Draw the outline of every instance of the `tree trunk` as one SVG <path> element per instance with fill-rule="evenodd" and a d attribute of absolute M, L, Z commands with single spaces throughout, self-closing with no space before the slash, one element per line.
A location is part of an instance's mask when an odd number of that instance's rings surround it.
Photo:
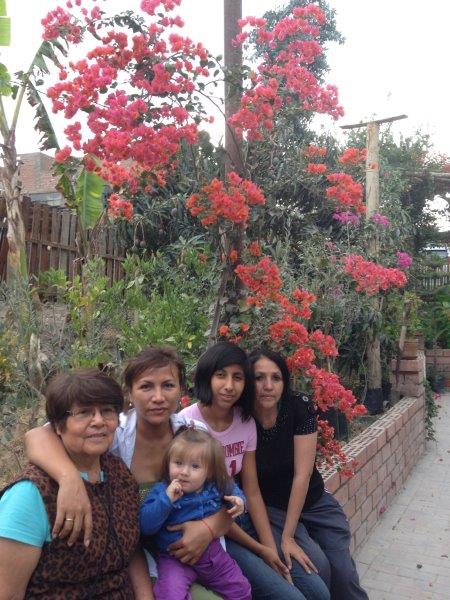
<path fill-rule="evenodd" d="M 2 172 L 2 180 L 6 205 L 8 230 L 7 228 L 8 251 L 7 260 L 7 283 L 13 283 L 27 278 L 27 267 L 25 237 L 25 230 L 21 210 L 21 185 L 18 178 L 18 164 L 15 143 L 14 131 L 11 131 L 9 138 L 2 146 L 2 155 L 4 166 Z"/>
<path fill-rule="evenodd" d="M 244 173 L 244 166 L 239 142 L 227 120 L 239 109 L 241 94 L 242 52 L 241 45 L 233 46 L 232 41 L 239 32 L 237 25 L 238 20 L 242 18 L 242 0 L 224 0 L 224 59 L 225 75 L 224 104 L 225 126 L 225 156 L 224 175 L 225 179 L 230 171 L 234 170 L 242 177 Z M 223 304 L 222 300 L 226 293 L 228 285 L 232 286 L 235 292 L 234 297 L 228 301 L 235 304 L 242 292 L 242 284 L 235 275 L 231 266 L 228 262 L 229 252 L 233 249 L 241 256 L 243 248 L 244 228 L 240 225 L 236 224 L 232 233 L 220 232 L 222 248 L 226 258 L 224 264 L 218 291 L 218 296 L 215 304 L 208 341 L 208 348 L 216 342 Z"/>

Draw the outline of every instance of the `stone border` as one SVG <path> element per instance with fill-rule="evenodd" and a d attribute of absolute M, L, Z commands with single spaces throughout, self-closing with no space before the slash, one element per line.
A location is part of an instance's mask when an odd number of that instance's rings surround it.
<path fill-rule="evenodd" d="M 425 405 L 424 394 L 419 397 L 402 399 L 382 417 L 343 447 L 347 455 L 358 462 L 353 479 L 347 479 L 334 469 L 325 470 L 323 473 L 326 489 L 332 493 L 341 504 L 349 520 L 352 537 L 352 551 L 360 546 L 381 516 L 392 503 L 394 496 L 401 488 L 425 449 Z"/>

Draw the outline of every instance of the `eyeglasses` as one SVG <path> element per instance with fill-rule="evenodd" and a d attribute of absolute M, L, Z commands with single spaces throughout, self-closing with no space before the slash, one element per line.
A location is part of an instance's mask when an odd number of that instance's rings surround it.
<path fill-rule="evenodd" d="M 84 407 L 76 409 L 72 411 L 67 411 L 67 413 L 74 418 L 74 420 L 80 423 L 87 423 L 91 421 L 96 415 L 98 410 L 103 420 L 110 421 L 117 419 L 118 415 L 117 411 L 114 407 L 110 406 L 93 406 L 89 407 Z"/>

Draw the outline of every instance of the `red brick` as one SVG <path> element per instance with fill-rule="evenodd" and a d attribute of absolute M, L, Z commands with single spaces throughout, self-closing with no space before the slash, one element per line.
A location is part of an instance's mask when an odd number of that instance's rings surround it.
<path fill-rule="evenodd" d="M 372 493 L 375 489 L 377 487 L 378 479 L 377 473 L 373 473 L 367 482 L 367 487 L 366 485 L 367 493 L 368 495 Z"/>
<path fill-rule="evenodd" d="M 381 450 L 382 457 L 382 461 L 383 463 L 387 461 L 391 455 L 390 446 L 390 445 L 388 442 Z"/>
<path fill-rule="evenodd" d="M 334 493 L 334 496 L 339 503 L 340 503 L 342 507 L 348 501 L 349 497 L 349 484 L 346 484 L 342 486 Z"/>
<path fill-rule="evenodd" d="M 387 441 L 391 440 L 395 434 L 396 430 L 395 422 L 393 422 L 389 424 L 386 430 L 386 437 Z"/>
<path fill-rule="evenodd" d="M 383 448 L 386 444 L 386 431 L 382 431 L 377 437 L 377 449 L 379 450 Z"/>
<path fill-rule="evenodd" d="M 324 479 L 325 486 L 326 488 L 330 493 L 334 494 L 337 489 L 339 488 L 340 484 L 340 476 L 339 472 L 334 472 L 329 476 L 325 478 Z"/>
<path fill-rule="evenodd" d="M 372 474 L 373 470 L 373 461 L 369 461 L 362 467 L 361 471 L 361 475 L 362 481 L 363 483 L 367 481 Z"/>
<path fill-rule="evenodd" d="M 378 470 L 377 473 L 377 477 L 378 485 L 382 484 L 382 483 L 385 479 L 387 475 L 387 466 L 385 462 Z"/>
<path fill-rule="evenodd" d="M 366 462 L 367 451 L 365 446 L 354 448 L 356 449 L 351 452 L 352 457 L 358 464 L 360 466 L 364 465 Z"/>
<path fill-rule="evenodd" d="M 418 359 L 405 359 L 400 361 L 398 370 L 400 373 L 409 372 L 420 372 L 420 364 Z M 393 359 L 391 362 L 391 369 L 395 374 L 397 370 L 397 360 Z"/>
<path fill-rule="evenodd" d="M 396 455 L 391 455 L 387 461 L 386 465 L 387 467 L 387 474 L 392 473 L 398 461 L 396 459 Z"/>
<path fill-rule="evenodd" d="M 348 485 L 348 493 L 349 497 L 353 496 L 356 492 L 361 486 L 361 471 L 357 472 L 353 478 L 349 480 Z"/>
<path fill-rule="evenodd" d="M 397 435 L 395 435 L 391 441 L 391 452 L 394 452 L 399 448 L 400 444 L 399 436 Z"/>
<path fill-rule="evenodd" d="M 374 506 L 378 505 L 382 499 L 383 496 L 382 485 L 379 485 L 374 491 L 372 495 L 373 505 Z"/>
<path fill-rule="evenodd" d="M 383 482 L 381 490 L 382 490 L 382 496 L 387 495 L 389 489 L 390 491 L 392 483 L 392 478 L 390 474 L 385 478 L 385 479 Z M 374 491 L 374 495 L 375 497 L 375 493 Z"/>
<path fill-rule="evenodd" d="M 361 524 L 361 511 L 360 509 L 355 512 L 355 513 L 349 521 L 350 525 L 350 528 L 353 534 L 357 529 L 358 529 Z"/>
<path fill-rule="evenodd" d="M 373 501 L 372 496 L 369 496 L 364 502 L 361 507 L 361 513 L 362 521 L 364 522 L 370 513 L 373 507 Z"/>
<path fill-rule="evenodd" d="M 363 503 L 367 497 L 366 485 L 364 483 L 356 492 L 354 496 L 356 504 L 356 508 L 359 508 Z"/>
<path fill-rule="evenodd" d="M 376 455 L 378 448 L 377 439 L 374 439 L 369 441 L 366 446 L 366 459 L 369 460 Z"/>
<path fill-rule="evenodd" d="M 351 497 L 348 501 L 343 507 L 343 509 L 348 519 L 350 519 L 354 515 L 356 510 L 355 497 Z"/>

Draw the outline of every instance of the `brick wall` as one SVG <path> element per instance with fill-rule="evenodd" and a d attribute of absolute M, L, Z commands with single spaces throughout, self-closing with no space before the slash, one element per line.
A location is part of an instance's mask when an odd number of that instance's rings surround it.
<path fill-rule="evenodd" d="M 425 367 L 425 356 L 421 352 L 419 358 L 411 361 L 401 361 L 397 390 L 403 395 L 407 389 L 414 394 L 401 400 L 373 424 L 343 447 L 348 456 L 355 459 L 358 463 L 354 478 L 346 479 L 334 470 L 324 472 L 325 486 L 340 502 L 349 520 L 352 534 L 352 550 L 360 546 L 379 518 L 389 507 L 395 495 L 400 489 L 425 448 L 424 388 L 421 384 Z"/>
<path fill-rule="evenodd" d="M 437 375 L 441 375 L 445 377 L 445 386 L 450 388 L 450 349 L 427 349 L 425 355 L 426 353 L 426 363 L 427 367 L 435 367 Z"/>

